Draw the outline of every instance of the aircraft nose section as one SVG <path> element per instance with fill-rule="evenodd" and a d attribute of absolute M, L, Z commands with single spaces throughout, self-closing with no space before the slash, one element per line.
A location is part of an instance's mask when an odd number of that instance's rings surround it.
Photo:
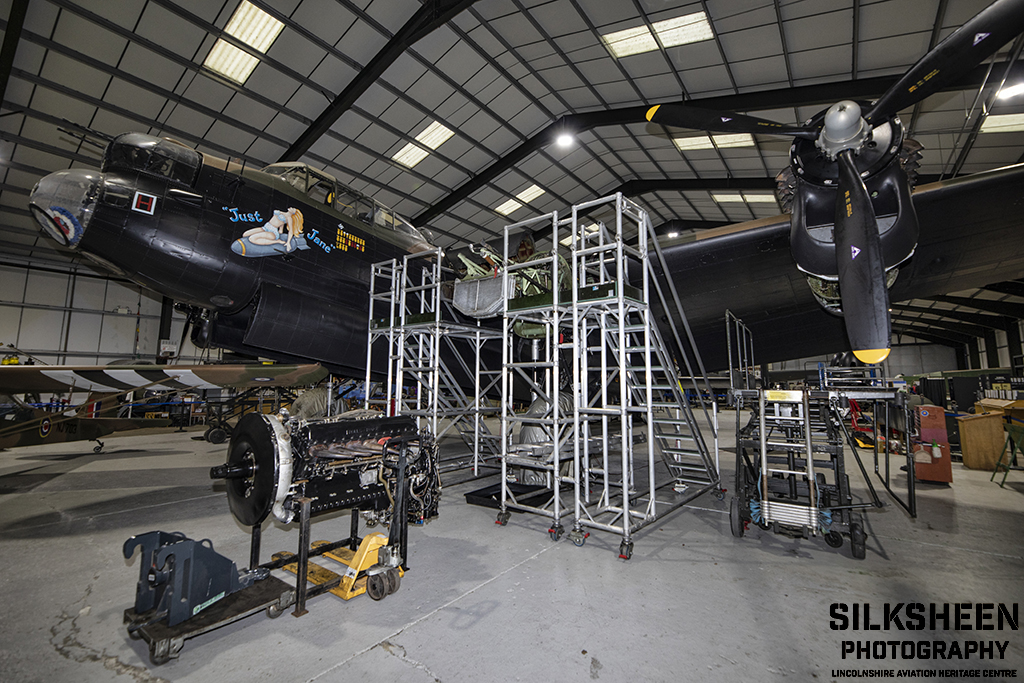
<path fill-rule="evenodd" d="M 102 187 L 102 173 L 91 171 L 74 169 L 52 173 L 40 179 L 30 195 L 29 206 L 31 213 L 44 232 L 62 245 L 73 248 L 77 246 L 89 224 Z"/>

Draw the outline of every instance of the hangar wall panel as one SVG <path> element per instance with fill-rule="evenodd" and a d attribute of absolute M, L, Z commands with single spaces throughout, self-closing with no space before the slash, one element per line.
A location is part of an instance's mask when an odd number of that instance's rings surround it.
<path fill-rule="evenodd" d="M 894 346 L 887 361 L 889 376 L 922 374 L 939 371 L 955 370 L 957 366 L 956 353 L 954 349 L 949 347 L 931 344 L 905 345 Z"/>
<path fill-rule="evenodd" d="M 101 310 L 104 308 L 104 303 L 106 294 L 107 282 L 103 280 L 90 278 L 75 278 L 74 289 L 72 303 L 72 307 L 78 309 Z"/>
<path fill-rule="evenodd" d="M 17 347 L 23 349 L 32 349 L 40 351 L 60 349 L 63 340 L 64 322 L 65 315 L 64 311 L 32 308 L 23 308 L 21 312 L 21 322 L 17 337 L 14 342 Z"/>
<path fill-rule="evenodd" d="M 23 301 L 23 297 L 27 278 L 27 272 L 22 269 L 11 268 L 0 266 L 0 298 L 4 301 Z"/>
<path fill-rule="evenodd" d="M 74 272 L 59 273 L 0 264 L 0 346 L 11 344 L 25 354 L 30 354 L 45 363 L 87 365 L 135 359 L 153 363 L 159 350 L 159 329 L 162 297 L 132 285 Z M 219 358 L 221 354 L 197 349 L 187 339 L 179 351 L 178 363 L 194 363 L 205 357 Z M 180 342 L 185 316 L 175 310 L 172 317 L 170 340 Z"/>
<path fill-rule="evenodd" d="M 103 315 L 89 312 L 72 312 L 70 316 L 70 329 L 74 332 L 68 336 L 66 351 L 82 353 L 97 353 L 99 349 L 100 332 L 103 320 Z M 76 359 L 73 364 L 79 364 Z"/>
<path fill-rule="evenodd" d="M 27 277 L 27 284 L 25 288 L 24 301 L 26 303 L 61 307 L 65 305 L 67 296 L 70 279 L 68 275 L 37 271 L 29 271 Z"/>

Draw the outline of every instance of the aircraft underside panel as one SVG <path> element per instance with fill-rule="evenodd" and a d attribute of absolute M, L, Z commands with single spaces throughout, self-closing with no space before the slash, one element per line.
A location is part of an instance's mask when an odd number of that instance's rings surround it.
<path fill-rule="evenodd" d="M 275 285 L 262 284 L 259 299 L 243 340 L 246 345 L 296 357 L 308 358 L 341 365 L 349 364 L 360 365 L 365 359 L 365 334 L 367 313 L 364 308 L 354 307 L 304 294 Z M 365 292 L 353 292 L 350 301 L 361 303 L 367 299 Z"/>

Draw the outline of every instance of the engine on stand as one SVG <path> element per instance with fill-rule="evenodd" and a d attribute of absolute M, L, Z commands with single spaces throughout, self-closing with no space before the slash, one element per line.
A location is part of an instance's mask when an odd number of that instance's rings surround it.
<path fill-rule="evenodd" d="M 124 612 L 130 637 L 147 641 L 153 663 L 163 664 L 180 650 L 185 640 L 263 610 L 274 618 L 293 605 L 295 617 L 306 613 L 306 599 L 329 591 L 346 600 L 364 592 L 377 601 L 396 591 L 407 568 L 408 524 L 422 524 L 437 516 L 440 493 L 437 446 L 430 431 L 420 431 L 413 417 L 381 417 L 373 411 L 354 411 L 330 418 L 311 420 L 291 418 L 284 409 L 276 415 L 245 414 L 233 430 L 226 463 L 210 469 L 211 479 L 225 479 L 230 510 L 239 522 L 251 528 L 250 568 L 239 570 L 234 562 L 214 551 L 210 541 L 194 541 L 179 533 L 151 532 L 130 538 L 123 547 L 126 559 L 142 547 L 135 607 Z M 261 527 L 271 513 L 281 523 L 299 522 L 298 554 L 277 552 L 271 561 L 260 564 Z M 352 510 L 350 537 L 332 542 L 310 542 L 311 515 L 342 509 Z M 359 515 L 365 516 L 369 525 L 382 523 L 389 534 L 372 533 L 359 537 Z M 330 558 L 341 565 L 339 573 L 309 562 L 312 557 Z M 294 588 L 270 573 L 279 568 L 297 575 Z"/>
<path fill-rule="evenodd" d="M 414 445 L 414 452 L 405 464 L 405 479 L 409 494 L 407 514 L 409 523 L 422 523 L 436 517 L 440 491 L 436 446 L 430 433 L 418 431 L 415 420 L 409 417 L 370 417 L 380 414 L 373 411 L 353 411 L 336 417 L 316 420 L 291 420 L 285 412 L 272 416 L 255 413 L 244 416 L 234 431 L 225 465 L 211 469 L 211 478 L 226 478 L 229 507 L 240 523 L 253 527 L 262 523 L 271 512 L 282 523 L 290 523 L 300 510 L 300 499 L 309 499 L 311 514 L 340 509 L 356 509 L 364 512 L 370 521 L 389 524 L 393 518 L 399 472 L 397 457 L 399 445 Z"/>

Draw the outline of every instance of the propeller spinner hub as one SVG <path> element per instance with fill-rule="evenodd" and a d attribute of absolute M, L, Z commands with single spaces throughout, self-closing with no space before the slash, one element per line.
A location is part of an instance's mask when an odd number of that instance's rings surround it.
<path fill-rule="evenodd" d="M 848 149 L 858 149 L 868 139 L 871 131 L 870 127 L 861 115 L 861 108 L 857 103 L 849 100 L 843 100 L 831 106 L 825 115 L 822 131 L 815 144 L 833 160 L 841 152 Z"/>

